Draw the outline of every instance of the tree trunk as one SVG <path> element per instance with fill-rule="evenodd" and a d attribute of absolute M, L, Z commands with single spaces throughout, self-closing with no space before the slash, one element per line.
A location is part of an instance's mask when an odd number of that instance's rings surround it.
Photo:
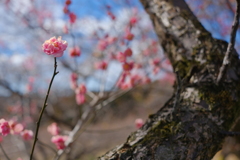
<path fill-rule="evenodd" d="M 240 62 L 237 54 L 235 50 L 233 51 L 230 64 L 222 81 L 217 84 L 216 81 L 228 45 L 226 42 L 212 38 L 211 34 L 207 32 L 191 12 L 186 4 L 183 0 L 140 0 L 151 19 L 160 43 L 164 49 L 165 53 L 169 58 L 176 73 L 177 79 L 175 83 L 175 93 L 157 113 L 150 115 L 147 121 L 143 127 L 130 135 L 125 143 L 103 155 L 100 160 L 160 160 L 210 160 L 221 147 L 226 132 L 230 130 L 236 119 L 239 115 L 240 109 L 239 105 L 240 85 L 239 81 L 240 75 Z"/>

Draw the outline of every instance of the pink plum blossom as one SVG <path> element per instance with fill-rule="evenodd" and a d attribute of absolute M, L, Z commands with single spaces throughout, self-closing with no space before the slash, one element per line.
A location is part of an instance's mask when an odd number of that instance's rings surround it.
<path fill-rule="evenodd" d="M 132 62 L 128 62 L 130 63 L 125 62 L 125 64 L 124 62 L 122 66 L 124 71 L 129 71 L 133 69 L 133 67 L 134 63 Z"/>
<path fill-rule="evenodd" d="M 115 20 L 116 18 L 114 14 L 110 11 L 107 12 L 107 13 L 112 20 Z"/>
<path fill-rule="evenodd" d="M 133 40 L 134 36 L 131 32 L 127 32 L 125 36 L 125 40 L 126 39 L 130 41 Z"/>
<path fill-rule="evenodd" d="M 58 38 L 54 37 L 50 38 L 50 39 L 45 41 L 42 46 L 43 51 L 48 55 L 53 55 L 55 57 L 60 57 L 64 54 L 63 53 L 66 49 L 68 45 L 68 43 L 67 42 L 62 40 L 60 35 Z"/>
<path fill-rule="evenodd" d="M 24 127 L 21 123 L 17 123 L 15 120 L 11 120 L 10 119 L 9 124 L 11 130 L 11 134 L 18 134 L 23 131 Z"/>
<path fill-rule="evenodd" d="M 67 25 L 64 25 L 63 28 L 63 33 L 68 34 L 69 33 L 69 29 L 68 29 Z"/>
<path fill-rule="evenodd" d="M 78 94 L 76 94 L 76 103 L 79 105 L 83 104 L 84 102 L 85 104 L 85 95 L 80 93 Z"/>
<path fill-rule="evenodd" d="M 95 65 L 96 70 L 97 69 L 106 70 L 108 66 L 108 63 L 105 61 L 99 61 L 101 62 L 96 62 Z"/>
<path fill-rule="evenodd" d="M 132 50 L 129 48 L 127 48 L 124 52 L 125 56 L 129 57 L 132 56 Z"/>
<path fill-rule="evenodd" d="M 85 94 L 87 90 L 85 84 L 80 84 L 78 88 L 77 88 L 75 92 L 77 93 L 75 94 L 80 94 L 78 93 L 82 94 Z"/>
<path fill-rule="evenodd" d="M 67 136 L 55 135 L 57 136 L 53 136 L 51 139 L 51 142 L 55 144 L 58 150 L 59 149 L 60 151 L 60 149 L 64 149 L 66 147 L 65 144 L 64 144 L 68 137 Z"/>
<path fill-rule="evenodd" d="M 139 69 L 141 69 L 143 67 L 142 64 L 136 63 L 134 63 L 134 68 Z"/>
<path fill-rule="evenodd" d="M 104 39 L 101 39 L 98 43 L 98 48 L 100 51 L 104 51 L 108 46 L 108 42 Z"/>
<path fill-rule="evenodd" d="M 5 136 L 9 134 L 10 132 L 10 127 L 8 122 L 4 119 L 0 119 L 0 134 L 1 132 L 3 136 Z"/>
<path fill-rule="evenodd" d="M 83 104 L 84 103 L 85 103 L 86 98 L 85 97 L 86 91 L 87 93 L 87 89 L 85 85 L 86 84 L 80 84 L 76 90 L 75 91 L 76 95 L 75 99 L 76 97 L 76 103 L 79 105 Z"/>
<path fill-rule="evenodd" d="M 28 93 L 32 91 L 33 87 L 34 79 L 34 77 L 29 77 L 27 87 L 26 85 L 26 89 Z"/>
<path fill-rule="evenodd" d="M 33 132 L 30 130 L 25 130 L 20 133 L 20 134 L 24 140 L 27 140 L 25 141 L 32 139 L 33 137 Z"/>
<path fill-rule="evenodd" d="M 123 90 L 127 90 L 132 88 L 133 87 L 130 81 L 126 82 L 125 82 L 120 85 L 120 88 Z"/>
<path fill-rule="evenodd" d="M 65 3 L 66 5 L 70 5 L 71 4 L 71 0 L 66 0 Z"/>
<path fill-rule="evenodd" d="M 119 62 L 125 62 L 126 60 L 126 55 L 124 53 L 120 52 L 119 52 L 116 57 Z"/>
<path fill-rule="evenodd" d="M 58 126 L 57 127 L 57 123 L 53 123 L 47 127 L 47 131 L 54 136 L 59 134 L 60 130 Z"/>
<path fill-rule="evenodd" d="M 137 17 L 135 17 L 135 16 L 130 19 L 130 24 L 132 25 L 136 24 L 138 20 Z"/>
<path fill-rule="evenodd" d="M 140 75 L 136 74 L 132 75 L 131 74 L 130 81 L 133 86 L 134 85 L 138 84 L 141 80 L 142 77 Z"/>
<path fill-rule="evenodd" d="M 72 57 L 79 57 L 81 55 L 81 51 L 79 47 L 75 47 L 71 49 L 70 50 L 69 55 Z"/>
<path fill-rule="evenodd" d="M 159 74 L 160 68 L 158 67 L 154 67 L 153 72 L 153 73 L 155 76 L 158 72 Z"/>
<path fill-rule="evenodd" d="M 115 43 L 117 40 L 117 38 L 115 37 L 108 37 L 107 40 L 108 45 Z"/>
<path fill-rule="evenodd" d="M 78 76 L 76 73 L 72 73 L 71 75 L 70 84 L 71 88 L 75 90 L 78 86 L 77 84 Z"/>
<path fill-rule="evenodd" d="M 74 13 L 70 12 L 72 13 L 69 13 L 70 22 L 71 24 L 75 23 L 75 22 L 77 18 L 77 17 Z"/>
<path fill-rule="evenodd" d="M 144 123 L 142 119 L 140 118 L 136 119 L 135 122 L 136 128 L 138 128 L 138 129 L 142 127 Z"/>
<path fill-rule="evenodd" d="M 160 58 L 155 58 L 151 60 L 150 64 L 152 64 L 154 66 L 159 66 L 161 61 Z"/>
<path fill-rule="evenodd" d="M 22 130 L 23 132 L 24 127 L 21 123 L 17 123 L 12 129 L 12 130 L 14 134 L 19 134 Z"/>
<path fill-rule="evenodd" d="M 66 4 L 63 9 L 63 11 L 66 15 L 69 11 L 68 6 Z"/>

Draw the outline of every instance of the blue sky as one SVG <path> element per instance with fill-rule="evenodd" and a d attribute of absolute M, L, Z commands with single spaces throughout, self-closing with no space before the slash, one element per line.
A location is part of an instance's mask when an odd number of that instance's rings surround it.
<path fill-rule="evenodd" d="M 130 7 L 134 6 L 140 9 L 143 9 L 141 4 L 140 4 L 139 0 L 128 0 L 129 2 L 128 4 L 124 2 L 127 0 L 72 0 L 72 5 L 70 5 L 70 10 L 74 11 L 78 16 L 79 17 L 92 16 L 98 19 L 105 18 L 106 14 L 106 5 L 112 6 L 111 7 L 112 11 L 116 13 L 119 9 L 124 9 L 122 8 Z M 59 3 L 64 4 L 65 1 L 63 0 L 57 0 Z"/>

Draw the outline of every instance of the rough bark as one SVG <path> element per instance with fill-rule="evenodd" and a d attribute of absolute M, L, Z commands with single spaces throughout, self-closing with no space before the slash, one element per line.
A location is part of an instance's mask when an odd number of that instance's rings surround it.
<path fill-rule="evenodd" d="M 240 85 L 239 81 L 240 75 L 240 63 L 236 51 L 233 51 L 230 64 L 227 69 L 226 74 L 222 82 L 217 85 L 216 80 L 228 45 L 226 42 L 212 38 L 211 34 L 205 30 L 183 1 L 177 0 L 172 1 L 168 0 L 141 0 L 142 4 L 152 20 L 157 35 L 166 55 L 168 56 L 177 75 L 178 80 L 175 84 L 175 93 L 157 113 L 150 115 L 147 121 L 143 127 L 130 135 L 125 143 L 110 151 L 98 159 L 102 160 L 146 160 L 150 159 L 155 160 L 210 160 L 221 147 L 225 132 L 229 131 L 234 122 L 239 115 L 240 109 L 239 105 L 240 91 Z"/>

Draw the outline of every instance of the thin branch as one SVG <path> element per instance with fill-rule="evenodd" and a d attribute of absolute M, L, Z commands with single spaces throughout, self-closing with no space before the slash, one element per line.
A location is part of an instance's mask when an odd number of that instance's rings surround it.
<path fill-rule="evenodd" d="M 43 146 L 44 146 L 48 148 L 53 152 L 56 154 L 57 154 L 57 151 L 49 145 L 43 142 L 38 140 L 38 143 L 42 145 Z"/>
<path fill-rule="evenodd" d="M 235 12 L 233 7 L 232 6 L 230 1 L 229 0 L 225 0 L 227 6 L 231 12 L 232 15 L 234 15 L 234 11 Z"/>
<path fill-rule="evenodd" d="M 33 155 L 36 143 L 38 139 L 38 133 L 40 125 L 40 124 L 42 117 L 44 111 L 47 106 L 47 102 L 50 91 L 54 78 L 58 73 L 56 70 L 57 69 L 57 65 L 56 56 L 54 59 L 54 70 L 52 78 L 50 82 L 46 96 L 44 103 L 42 107 L 42 109 L 40 113 L 39 118 L 37 122 L 36 132 L 35 133 L 34 142 L 32 148 L 32 150 L 30 156 L 30 160 L 32 160 Z"/>
<path fill-rule="evenodd" d="M 0 142 L 0 147 L 3 153 L 7 160 L 11 160 L 10 159 L 2 146 Z"/>
<path fill-rule="evenodd" d="M 93 99 L 90 104 L 90 105 L 87 109 L 82 115 L 80 119 L 78 121 L 73 130 L 69 133 L 68 138 L 65 143 L 66 148 L 74 141 L 74 137 L 81 128 L 82 128 L 83 124 L 84 123 L 95 108 L 94 107 L 98 102 L 99 101 L 98 97 L 94 99 Z M 56 157 L 53 159 L 58 160 L 64 152 L 66 150 L 59 150 Z"/>
<path fill-rule="evenodd" d="M 237 7 L 235 15 L 230 36 L 230 41 L 228 45 L 228 47 L 226 53 L 224 57 L 223 63 L 220 69 L 220 71 L 218 75 L 216 83 L 217 83 L 217 85 L 222 81 L 226 73 L 227 68 L 230 63 L 231 55 L 232 55 L 231 53 L 233 52 L 235 43 L 237 30 L 239 25 L 240 6 L 240 0 L 236 0 L 237 2 Z"/>

